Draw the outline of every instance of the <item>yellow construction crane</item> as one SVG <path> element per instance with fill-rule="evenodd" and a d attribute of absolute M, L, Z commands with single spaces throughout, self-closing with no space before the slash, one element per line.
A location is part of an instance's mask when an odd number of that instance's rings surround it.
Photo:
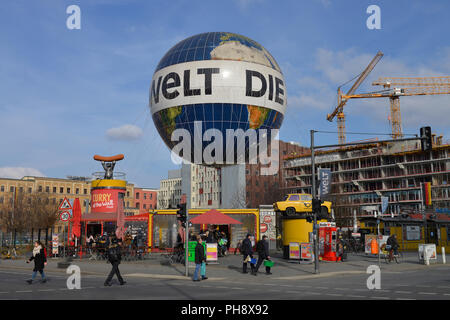
<path fill-rule="evenodd" d="M 345 144 L 346 140 L 345 129 L 345 115 L 343 111 L 343 107 L 350 98 L 353 97 L 356 90 L 359 87 L 382 57 L 383 53 L 379 51 L 366 68 L 360 75 L 348 92 L 344 95 L 341 90 L 341 87 L 338 87 L 338 105 L 332 113 L 327 115 L 327 120 L 331 122 L 337 115 L 338 135 L 339 144 Z"/>
<path fill-rule="evenodd" d="M 400 107 L 400 102 L 399 97 L 404 96 L 433 95 L 444 94 L 450 94 L 450 76 L 443 76 L 441 77 L 385 77 L 373 82 L 372 85 L 382 85 L 384 90 L 377 92 L 360 94 L 346 95 L 342 95 L 341 99 L 366 98 L 383 98 L 388 97 L 390 100 L 390 118 L 392 129 L 392 137 L 395 139 L 403 137 L 402 131 Z"/>

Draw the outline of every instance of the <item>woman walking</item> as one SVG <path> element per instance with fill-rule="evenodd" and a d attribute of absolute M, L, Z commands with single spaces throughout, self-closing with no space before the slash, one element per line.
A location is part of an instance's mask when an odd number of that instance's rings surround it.
<path fill-rule="evenodd" d="M 44 247 L 43 246 L 40 241 L 36 241 L 34 244 L 32 255 L 30 259 L 26 261 L 28 263 L 34 260 L 34 267 L 32 275 L 32 278 L 29 280 L 25 280 L 31 285 L 36 276 L 38 271 L 41 275 L 42 279 L 42 283 L 44 283 L 48 280 L 46 278 L 43 270 L 45 265 L 47 265 L 47 261 Z"/>

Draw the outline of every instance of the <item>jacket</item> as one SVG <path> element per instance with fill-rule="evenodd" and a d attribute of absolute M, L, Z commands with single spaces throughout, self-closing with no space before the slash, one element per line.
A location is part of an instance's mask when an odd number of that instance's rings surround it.
<path fill-rule="evenodd" d="M 398 243 L 394 237 L 390 236 L 387 241 L 387 245 L 389 245 L 393 248 L 398 247 Z"/>
<path fill-rule="evenodd" d="M 269 255 L 269 243 L 265 240 L 260 240 L 257 245 L 256 249 L 258 253 L 259 256 L 263 258 L 267 258 Z"/>
<path fill-rule="evenodd" d="M 242 243 L 241 248 L 241 253 L 244 255 L 251 255 L 253 254 L 253 250 L 251 240 L 247 238 L 245 238 Z"/>
<path fill-rule="evenodd" d="M 43 264 L 48 261 L 47 260 L 45 255 L 45 251 L 44 248 L 41 248 L 40 252 L 34 256 L 30 256 L 32 257 L 29 259 L 30 262 L 34 260 L 34 266 L 35 264 L 33 271 L 36 271 L 43 270 L 45 265 Z"/>
<path fill-rule="evenodd" d="M 121 247 L 116 244 L 111 244 L 113 245 L 109 246 L 107 252 L 108 260 L 110 263 L 119 262 L 120 264 L 121 258 Z"/>
<path fill-rule="evenodd" d="M 197 244 L 195 248 L 195 262 L 196 264 L 200 264 L 204 261 L 206 261 L 205 250 L 202 244 L 198 243 Z"/>

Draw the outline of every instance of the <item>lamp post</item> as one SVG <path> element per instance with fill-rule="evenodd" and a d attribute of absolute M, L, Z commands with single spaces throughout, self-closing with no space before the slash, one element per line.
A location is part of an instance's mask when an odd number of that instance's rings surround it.
<path fill-rule="evenodd" d="M 314 273 L 317 274 L 319 273 L 319 256 L 318 258 L 319 250 L 318 246 L 319 244 L 317 224 L 317 214 L 318 213 L 313 210 L 313 225 L 314 247 L 314 260 L 315 268 Z M 311 142 L 311 149 L 312 183 L 312 202 L 314 202 L 316 198 L 316 184 L 315 163 L 314 140 L 314 134 L 315 130 L 310 130 Z"/>

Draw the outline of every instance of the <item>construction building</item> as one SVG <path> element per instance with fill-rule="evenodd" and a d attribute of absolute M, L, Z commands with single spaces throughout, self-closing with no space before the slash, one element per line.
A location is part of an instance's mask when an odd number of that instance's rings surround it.
<path fill-rule="evenodd" d="M 316 152 L 315 160 L 316 166 L 323 168 L 330 168 L 332 172 L 332 178 L 331 191 L 327 199 L 332 201 L 335 215 L 341 226 L 352 226 L 355 216 L 368 216 L 381 209 L 381 196 L 389 197 L 389 202 L 386 213 L 396 216 L 402 213 L 418 213 L 422 208 L 421 184 L 425 182 L 431 182 L 432 211 L 442 213 L 449 213 L 450 203 L 450 144 L 442 141 L 442 137 L 434 138 L 432 152 L 422 152 L 420 141 L 379 142 L 375 141 L 362 145 Z M 288 157 L 284 163 L 285 180 L 283 188 L 286 193 L 311 193 L 311 153 L 294 157 Z"/>

